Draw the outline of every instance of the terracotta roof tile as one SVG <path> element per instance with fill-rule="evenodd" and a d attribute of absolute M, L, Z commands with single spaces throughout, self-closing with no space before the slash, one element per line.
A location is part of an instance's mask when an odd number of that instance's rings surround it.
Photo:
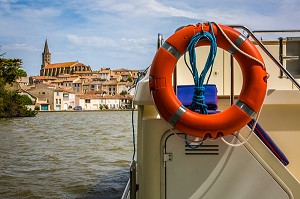
<path fill-rule="evenodd" d="M 129 72 L 129 70 L 123 68 L 120 68 L 113 70 L 113 72 Z"/>
<path fill-rule="evenodd" d="M 75 77 L 72 77 L 62 80 L 64 82 L 70 82 L 71 81 L 72 82 L 78 78 Z"/>
<path fill-rule="evenodd" d="M 44 69 L 55 68 L 70 67 L 78 63 L 79 62 L 65 62 L 61 63 L 58 63 L 50 64 L 43 68 L 46 68 Z"/>
<path fill-rule="evenodd" d="M 39 80 L 47 79 L 48 80 L 53 80 L 58 79 L 56 77 L 48 76 L 34 76 L 34 79 Z"/>
<path fill-rule="evenodd" d="M 105 85 L 103 86 L 108 85 L 115 85 L 116 86 L 117 85 L 117 81 L 115 80 L 111 80 L 109 81 L 102 82 L 104 83 L 101 85 Z"/>

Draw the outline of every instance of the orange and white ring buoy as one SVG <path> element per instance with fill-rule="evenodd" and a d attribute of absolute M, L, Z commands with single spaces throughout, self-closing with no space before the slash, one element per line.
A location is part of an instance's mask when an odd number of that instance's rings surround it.
<path fill-rule="evenodd" d="M 207 115 L 197 113 L 190 110 L 183 106 L 176 96 L 172 84 L 172 74 L 177 62 L 186 50 L 188 43 L 195 34 L 201 31 L 211 32 L 209 24 L 200 24 L 187 26 L 179 30 L 169 37 L 158 51 L 155 56 L 150 69 L 149 84 L 155 104 L 160 114 L 167 122 L 180 131 L 189 135 L 203 138 L 208 137 L 216 138 L 221 136 L 225 136 L 233 133 L 240 129 L 248 123 L 254 115 L 258 113 L 263 103 L 265 97 L 267 85 L 266 81 L 267 73 L 265 69 L 263 60 L 259 52 L 252 42 L 236 30 L 230 27 L 213 23 L 213 27 L 218 47 L 230 52 L 240 65 L 243 77 L 243 86 L 239 97 L 236 103 L 224 111 L 215 114 Z M 209 45 L 209 41 L 201 41 L 197 45 Z M 232 44 L 238 47 L 240 50 L 235 49 Z M 226 39 L 228 38 L 232 41 L 230 42 Z M 224 32 L 227 37 L 224 36 Z"/>

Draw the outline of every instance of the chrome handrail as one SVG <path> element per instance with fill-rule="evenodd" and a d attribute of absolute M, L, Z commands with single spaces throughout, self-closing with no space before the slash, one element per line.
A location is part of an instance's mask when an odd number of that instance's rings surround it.
<path fill-rule="evenodd" d="M 257 43 L 267 55 L 267 56 L 271 58 L 271 59 L 279 68 L 296 87 L 300 90 L 300 85 L 295 79 L 283 66 L 268 50 L 260 40 L 255 36 L 253 32 L 255 32 L 258 33 L 267 32 L 265 33 L 287 32 L 291 33 L 292 32 L 300 32 L 299 30 L 282 30 L 274 31 L 276 30 L 270 31 L 253 31 L 249 30 L 246 26 L 238 25 L 229 25 L 230 27 L 235 28 L 241 29 L 245 31 L 250 35 L 253 40 L 257 42 Z"/>
<path fill-rule="evenodd" d="M 157 45 L 157 49 L 159 49 L 162 45 L 164 43 L 164 39 L 162 34 L 158 33 Z"/>
<path fill-rule="evenodd" d="M 300 30 L 254 30 L 256 31 L 252 31 L 252 33 L 261 33 L 259 34 L 264 33 L 268 33 L 266 34 L 271 33 L 293 33 L 300 32 Z"/>
<path fill-rule="evenodd" d="M 121 199 L 128 199 L 128 197 L 130 189 L 130 180 L 129 178 L 123 193 Z"/>
<path fill-rule="evenodd" d="M 130 164 L 130 176 L 127 183 L 123 193 L 121 199 L 136 199 L 136 194 L 138 187 L 138 185 L 136 183 L 136 161 L 134 160 L 132 160 Z"/>

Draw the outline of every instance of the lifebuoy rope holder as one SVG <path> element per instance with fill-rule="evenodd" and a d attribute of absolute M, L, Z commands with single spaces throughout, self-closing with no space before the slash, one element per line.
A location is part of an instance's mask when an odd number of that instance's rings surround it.
<path fill-rule="evenodd" d="M 232 54 L 239 64 L 241 68 L 243 77 L 243 84 L 241 92 L 237 101 L 227 109 L 219 113 L 208 115 L 201 114 L 194 112 L 183 106 L 176 96 L 172 86 L 172 74 L 177 62 L 186 50 L 188 43 L 193 36 L 200 31 L 211 31 L 210 26 L 206 23 L 190 25 L 180 29 L 170 36 L 158 50 L 154 58 L 150 69 L 149 86 L 157 109 L 160 115 L 172 126 L 185 134 L 197 137 L 204 138 L 210 137 L 215 138 L 228 135 L 237 131 L 247 124 L 259 111 L 263 103 L 265 97 L 267 85 L 267 74 L 262 57 L 257 49 L 251 41 L 238 31 L 230 27 L 213 23 L 212 27 L 216 38 L 218 47 L 223 49 Z M 208 41 L 200 41 L 196 46 L 209 45 Z"/>

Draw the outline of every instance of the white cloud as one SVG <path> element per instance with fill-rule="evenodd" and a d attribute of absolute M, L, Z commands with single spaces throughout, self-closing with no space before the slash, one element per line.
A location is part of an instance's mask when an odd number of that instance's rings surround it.
<path fill-rule="evenodd" d="M 91 37 L 85 36 L 78 36 L 73 34 L 69 34 L 68 33 L 67 38 L 72 44 L 84 46 L 97 47 L 112 47 L 117 46 L 117 44 L 114 40 L 107 38 L 92 36 Z"/>
<path fill-rule="evenodd" d="M 123 45 L 128 45 L 143 46 L 149 46 L 149 43 L 152 43 L 155 38 L 156 37 L 142 37 L 140 38 L 121 38 L 120 43 Z"/>
<path fill-rule="evenodd" d="M 8 45 L 4 45 L 1 47 L 5 50 L 21 50 L 36 51 L 39 49 L 34 48 L 34 46 L 27 44 L 12 44 Z"/>
<path fill-rule="evenodd" d="M 45 6 L 46 7 L 32 7 L 28 5 L 24 4 L 17 4 L 17 1 L 11 0 L 1 0 L 0 3 L 1 6 L 0 10 L 2 11 L 1 15 L 5 16 L 9 15 L 10 16 L 17 17 L 21 17 L 23 21 L 24 20 L 31 19 L 37 20 L 41 20 L 45 18 L 49 18 L 59 16 L 61 13 L 59 9 Z"/>
<path fill-rule="evenodd" d="M 23 7 L 20 11 L 12 13 L 15 17 L 23 17 L 23 19 L 37 20 L 48 19 L 52 17 L 56 17 L 60 15 L 61 13 L 58 9 L 50 8 L 43 8 L 37 9 L 35 8 L 33 9 L 29 7 Z"/>
<path fill-rule="evenodd" d="M 88 47 L 92 48 L 94 47 L 99 48 L 103 48 L 111 50 L 113 49 L 116 51 L 131 51 L 133 52 L 137 50 L 146 49 L 153 43 L 155 43 L 155 37 L 151 37 L 145 38 L 147 37 L 139 38 L 124 38 L 126 37 L 115 39 L 108 38 L 93 36 L 80 36 L 72 34 L 66 35 L 68 40 L 71 44 L 82 47 Z"/>
<path fill-rule="evenodd" d="M 83 7 L 76 6 L 78 10 L 82 8 L 90 10 L 94 12 L 99 12 L 119 15 L 129 17 L 129 18 L 134 17 L 150 16 L 153 17 L 163 17 L 170 16 L 183 17 L 197 19 L 200 17 L 200 12 L 195 12 L 187 10 L 177 8 L 173 6 L 167 6 L 159 1 L 153 0 L 140 0 L 138 1 L 134 0 L 118 1 L 120 0 L 100 1 L 91 0 L 89 1 L 84 1 Z M 174 5 L 177 4 L 175 0 Z"/>
<path fill-rule="evenodd" d="M 201 17 L 199 13 L 201 12 L 194 12 L 182 9 L 179 9 L 172 6 L 166 6 L 163 4 L 159 2 L 154 0 L 149 0 L 151 1 L 146 1 L 145 8 L 148 8 L 149 10 L 154 16 L 159 15 L 163 15 L 177 17 L 183 17 L 187 18 L 198 19 Z"/>
<path fill-rule="evenodd" d="M 53 55 L 53 62 L 56 58 L 60 61 L 75 60 L 79 59 L 90 65 L 109 65 L 119 67 L 126 65 L 133 65 L 147 66 L 152 59 L 156 48 L 156 37 L 158 32 L 162 33 L 166 39 L 180 26 L 205 20 L 226 24 L 239 24 L 248 26 L 251 30 L 264 29 L 300 29 L 298 20 L 300 16 L 298 0 L 271 0 L 242 2 L 238 0 L 212 0 L 206 3 L 198 0 L 114 0 L 105 0 L 39 1 L 29 0 L 25 1 L 9 0 L 0 0 L 0 24 L 1 28 L 0 34 L 2 49 L 7 48 L 7 54 L 23 58 L 26 66 L 37 66 L 37 74 L 40 64 L 40 60 L 45 39 L 48 38 L 50 50 Z M 117 54 L 117 58 L 111 56 Z M 39 62 L 33 62 L 34 58 Z M 30 60 L 33 63 L 25 63 Z"/>

